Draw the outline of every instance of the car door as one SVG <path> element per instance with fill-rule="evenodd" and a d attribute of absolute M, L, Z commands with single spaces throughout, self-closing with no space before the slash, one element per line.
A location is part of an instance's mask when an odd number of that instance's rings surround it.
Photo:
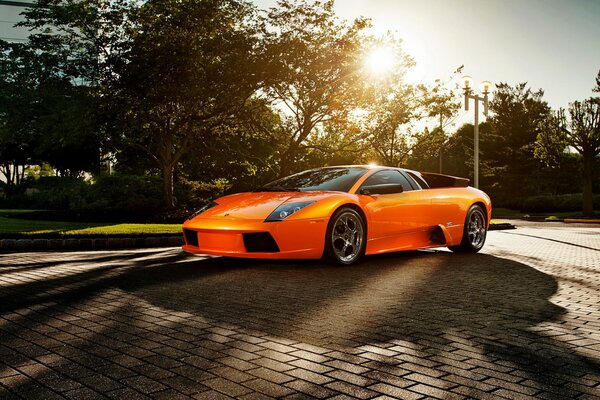
<path fill-rule="evenodd" d="M 368 220 L 368 234 L 367 253 L 371 254 L 393 249 L 414 248 L 428 244 L 427 231 L 431 224 L 430 217 L 431 200 L 429 196 L 399 170 L 390 169 L 376 172 L 364 181 L 361 187 L 383 184 L 400 184 L 404 190 L 400 193 L 361 195 L 366 197 L 364 201 Z"/>

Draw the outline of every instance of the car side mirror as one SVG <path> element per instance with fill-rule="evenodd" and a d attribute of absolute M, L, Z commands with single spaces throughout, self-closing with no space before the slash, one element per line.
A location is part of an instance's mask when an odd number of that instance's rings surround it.
<path fill-rule="evenodd" d="M 375 185 L 370 185 L 361 187 L 358 194 L 369 195 L 384 194 L 388 194 L 403 193 L 403 186 L 400 184 L 379 184 Z"/>

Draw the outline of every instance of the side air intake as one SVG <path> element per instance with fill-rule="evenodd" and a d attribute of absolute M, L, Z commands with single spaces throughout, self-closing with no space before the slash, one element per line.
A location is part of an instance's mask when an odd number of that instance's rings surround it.
<path fill-rule="evenodd" d="M 183 229 L 184 238 L 186 243 L 187 244 L 192 246 L 199 247 L 198 236 L 198 232 L 196 231 L 191 230 L 187 229 Z"/>

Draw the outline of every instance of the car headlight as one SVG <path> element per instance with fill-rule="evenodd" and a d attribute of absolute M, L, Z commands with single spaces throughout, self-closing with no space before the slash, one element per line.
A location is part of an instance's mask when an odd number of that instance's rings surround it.
<path fill-rule="evenodd" d="M 188 217 L 188 220 L 190 220 L 201 214 L 203 212 L 218 205 L 218 203 L 211 201 L 203 206 L 195 212 Z"/>
<path fill-rule="evenodd" d="M 299 203 L 284 204 L 278 207 L 266 218 L 265 222 L 272 222 L 281 221 L 285 219 L 296 212 L 300 211 L 303 208 L 313 203 L 314 202 L 297 202 Z"/>

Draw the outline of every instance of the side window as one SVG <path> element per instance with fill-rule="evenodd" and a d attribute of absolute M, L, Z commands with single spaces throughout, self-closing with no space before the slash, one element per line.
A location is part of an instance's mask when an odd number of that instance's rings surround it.
<path fill-rule="evenodd" d="M 419 184 L 422 189 L 426 189 L 430 187 L 429 186 L 425 180 L 419 175 L 421 174 L 417 174 L 411 171 L 404 171 Z"/>
<path fill-rule="evenodd" d="M 409 182 L 399 171 L 395 170 L 384 170 L 375 173 L 369 177 L 365 180 L 361 187 L 374 185 L 385 184 L 398 184 L 402 185 L 404 191 L 410 191 L 414 189 Z"/>

